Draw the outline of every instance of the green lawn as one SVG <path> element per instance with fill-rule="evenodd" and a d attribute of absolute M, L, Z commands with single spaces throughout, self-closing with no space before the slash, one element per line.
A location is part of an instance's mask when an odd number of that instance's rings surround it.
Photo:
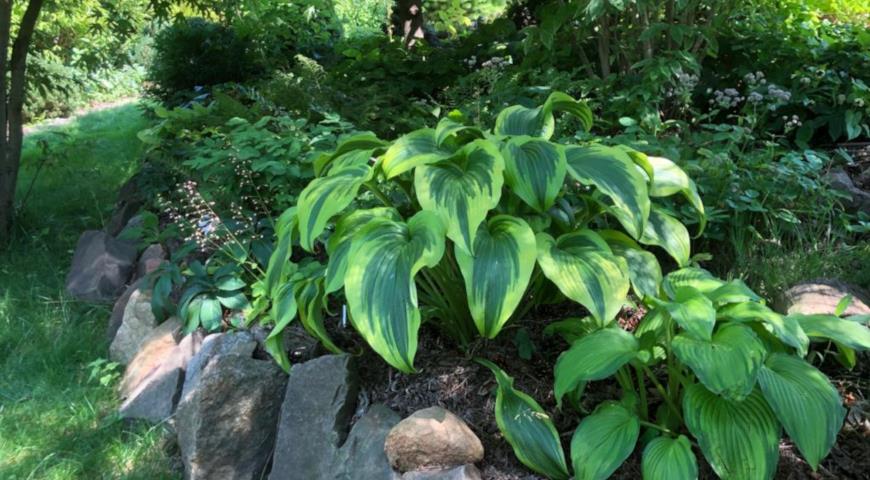
<path fill-rule="evenodd" d="M 135 134 L 149 124 L 134 102 L 82 116 L 69 124 L 39 129 L 27 136 L 19 194 L 23 198 L 45 153 L 39 141 L 50 143 L 49 157 L 36 181 L 19 220 L 12 245 L 0 254 L 0 479 L 174 478 L 161 427 L 129 426 L 116 417 L 115 383 L 105 387 L 90 379 L 90 363 L 107 355 L 106 327 L 111 306 L 96 306 L 74 302 L 64 293 L 64 282 L 77 238 L 83 230 L 100 228 L 111 211 L 118 188 L 134 171 L 141 146 Z"/>

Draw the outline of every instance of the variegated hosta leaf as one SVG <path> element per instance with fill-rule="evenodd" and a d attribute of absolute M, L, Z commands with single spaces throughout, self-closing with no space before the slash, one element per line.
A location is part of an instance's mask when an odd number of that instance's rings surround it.
<path fill-rule="evenodd" d="M 796 320 L 809 337 L 830 339 L 854 350 L 863 351 L 870 349 L 870 329 L 858 322 L 848 318 L 844 319 L 831 315 L 816 314 L 810 315 L 792 314 L 785 318 L 792 318 Z"/>
<path fill-rule="evenodd" d="M 710 340 L 716 321 L 716 311 L 711 301 L 698 290 L 691 287 L 681 287 L 676 290 L 674 301 L 665 303 L 665 307 L 673 319 L 685 330 L 687 334 L 701 340 Z"/>
<path fill-rule="evenodd" d="M 588 146 L 573 146 L 566 148 L 565 153 L 567 159 L 568 171 L 574 179 L 585 185 L 593 185 L 614 202 L 611 210 L 629 234 L 637 240 L 642 237 L 650 212 L 650 202 L 647 184 L 642 174 L 628 155 L 620 149 L 601 145 L 592 145 Z"/>
<path fill-rule="evenodd" d="M 606 240 L 614 255 L 625 259 L 627 264 L 633 291 L 641 299 L 647 296 L 652 297 L 658 297 L 662 281 L 662 272 L 661 267 L 655 255 L 642 249 L 635 241 L 622 232 L 611 230 L 597 232 Z"/>
<path fill-rule="evenodd" d="M 502 190 L 504 162 L 501 155 L 492 143 L 486 140 L 477 140 L 467 145 L 448 160 L 435 164 L 419 166 L 415 171 L 415 184 L 416 196 L 423 210 L 437 213 L 447 228 L 447 236 L 462 249 L 473 254 L 473 246 L 478 227 L 486 217 L 488 212 L 498 204 Z"/>
<path fill-rule="evenodd" d="M 443 146 L 439 145 L 435 129 L 428 128 L 411 132 L 399 138 L 384 154 L 380 160 L 380 166 L 385 175 L 389 179 L 414 169 L 419 166 L 438 162 L 449 158 L 454 155 L 455 149 L 449 146 Z"/>
<path fill-rule="evenodd" d="M 283 344 L 282 332 L 297 315 L 297 305 L 295 296 L 293 290 L 293 284 L 288 282 L 280 286 L 277 290 L 276 295 L 272 302 L 271 316 L 275 324 L 264 345 L 266 350 L 275 360 L 278 364 L 285 372 L 289 372 L 290 368 L 290 362 Z"/>
<path fill-rule="evenodd" d="M 603 480 L 609 478 L 633 451 L 639 435 L 640 425 L 637 416 L 622 405 L 614 402 L 600 404 L 593 413 L 582 420 L 574 433 L 571 443 L 571 454 L 575 480 Z"/>
<path fill-rule="evenodd" d="M 445 117 L 441 119 L 436 127 L 435 132 L 436 144 L 440 146 L 444 146 L 448 140 L 457 135 L 466 133 L 477 138 L 483 138 L 484 134 L 478 127 L 466 125 L 450 117 Z"/>
<path fill-rule="evenodd" d="M 733 401 L 716 395 L 698 384 L 688 388 L 683 397 L 683 414 L 687 428 L 697 440 L 702 452 L 718 476 L 724 480 L 764 480 L 772 478 L 776 470 L 779 454 L 780 426 L 773 412 L 757 389 L 743 401 Z"/>
<path fill-rule="evenodd" d="M 513 379 L 491 362 L 484 360 L 477 361 L 491 370 L 495 375 L 498 385 L 496 397 L 495 415 L 498 426 L 505 438 L 512 447 L 517 458 L 529 468 L 551 479 L 564 480 L 569 478 L 568 469 L 558 433 L 549 417 L 535 400 L 526 394 L 514 388 Z"/>
<path fill-rule="evenodd" d="M 706 224 L 706 215 L 702 200 L 699 195 L 695 184 L 682 169 L 669 159 L 660 157 L 648 156 L 646 160 L 651 164 L 654 171 L 654 177 L 650 189 L 650 195 L 654 197 L 666 197 L 678 193 L 682 193 L 699 214 L 700 218 L 700 226 L 698 236 L 702 233 Z"/>
<path fill-rule="evenodd" d="M 633 335 L 624 330 L 617 328 L 606 328 L 594 332 L 574 342 L 571 347 L 560 355 L 556 363 L 554 373 L 555 378 L 554 393 L 559 403 L 563 395 L 577 387 L 581 382 L 599 380 L 606 378 L 612 375 L 620 368 L 635 357 L 638 351 L 638 341 Z"/>
<path fill-rule="evenodd" d="M 557 241 L 544 232 L 536 235 L 537 247 L 537 259 L 545 276 L 554 283 L 564 295 L 586 307 L 602 326 L 607 324 L 617 315 L 624 304 L 629 287 L 629 274 L 601 237 L 591 230 L 584 230 L 561 236 Z"/>
<path fill-rule="evenodd" d="M 555 131 L 555 120 L 552 112 L 561 111 L 570 113 L 580 120 L 585 130 L 589 131 L 592 126 L 592 114 L 585 102 L 576 101 L 571 97 L 561 92 L 553 92 L 542 106 L 535 108 L 530 108 L 518 105 L 511 106 L 501 111 L 497 117 L 494 132 L 498 135 L 510 135 L 514 136 L 525 135 L 549 139 Z"/>
<path fill-rule="evenodd" d="M 713 291 L 708 293 L 707 296 L 715 305 L 723 305 L 731 303 L 752 302 L 758 302 L 762 299 L 746 285 L 742 280 L 736 279 L 725 284 Z"/>
<path fill-rule="evenodd" d="M 782 315 L 759 303 L 753 302 L 745 302 L 726 305 L 717 312 L 717 318 L 737 322 L 749 322 L 756 321 L 760 323 L 784 343 L 796 349 L 800 356 L 806 355 L 809 344 L 809 338 L 797 320 Z"/>
<path fill-rule="evenodd" d="M 367 151 L 370 158 L 374 151 L 388 145 L 388 142 L 378 139 L 376 135 L 370 132 L 362 132 L 364 133 L 355 134 L 340 140 L 335 151 L 329 154 L 324 154 L 314 160 L 313 165 L 315 175 L 320 176 L 327 172 L 334 167 L 334 162 L 337 158 L 342 157 L 352 152 L 363 151 Z"/>
<path fill-rule="evenodd" d="M 281 214 L 276 223 L 276 247 L 271 256 L 267 267 L 265 285 L 265 291 L 270 295 L 274 296 L 277 289 L 295 270 L 296 265 L 289 261 L 292 251 L 293 240 L 298 236 L 298 219 L 296 207 L 291 207 Z"/>
<path fill-rule="evenodd" d="M 394 209 L 386 207 L 379 207 L 370 209 L 353 211 L 340 219 L 336 224 L 335 231 L 330 237 L 326 245 L 326 250 L 329 256 L 326 273 L 326 282 L 325 289 L 327 294 L 337 291 L 343 287 L 345 275 L 348 263 L 348 254 L 350 250 L 352 237 L 363 227 L 376 218 L 385 218 L 397 221 L 402 219 Z"/>
<path fill-rule="evenodd" d="M 355 198 L 361 185 L 372 178 L 373 169 L 367 165 L 351 165 L 337 170 L 331 171 L 329 176 L 317 178 L 311 181 L 300 194 L 297 204 L 299 222 L 300 244 L 306 250 L 311 251 L 315 239 L 320 235 L 331 218 L 349 205 Z"/>
<path fill-rule="evenodd" d="M 644 480 L 694 480 L 698 478 L 698 468 L 696 459 L 688 439 L 684 435 L 680 435 L 676 438 L 660 436 L 649 442 L 643 452 L 642 467 L 642 475 Z"/>
<path fill-rule="evenodd" d="M 299 269 L 290 280 L 296 300 L 300 322 L 309 334 L 321 342 L 326 349 L 334 353 L 340 353 L 341 349 L 334 344 L 323 323 L 323 313 L 325 306 L 326 295 L 324 287 L 325 279 L 325 267 L 317 262 L 310 262 Z"/>
<path fill-rule="evenodd" d="M 676 289 L 680 287 L 691 287 L 700 291 L 706 295 L 723 286 L 725 282 L 715 277 L 709 271 L 695 267 L 686 267 L 670 273 L 666 276 L 663 283 L 663 287 L 668 296 L 672 298 L 674 297 Z"/>
<path fill-rule="evenodd" d="M 830 451 L 842 426 L 846 413 L 836 389 L 824 374 L 800 358 L 774 352 L 767 360 L 759 372 L 758 381 L 765 398 L 782 425 L 814 471 L 820 462 Z"/>
<path fill-rule="evenodd" d="M 684 267 L 688 264 L 690 256 L 690 237 L 687 229 L 679 220 L 667 214 L 661 209 L 653 205 L 651 208 L 647 223 L 642 236 L 639 240 L 642 244 L 660 246 L 674 259 L 680 267 Z"/>
<path fill-rule="evenodd" d="M 719 328 L 710 340 L 701 340 L 683 333 L 676 335 L 672 342 L 672 348 L 678 359 L 692 370 L 698 378 L 710 391 L 734 400 L 740 400 L 749 395 L 755 385 L 758 371 L 764 359 L 765 353 L 764 346 L 749 327 L 741 324 L 726 324 Z"/>
<path fill-rule="evenodd" d="M 457 246 L 455 250 L 456 259 L 464 278 L 470 311 L 480 334 L 488 338 L 494 338 L 508 320 L 522 299 L 529 282 L 536 260 L 536 246 L 534 233 L 525 221 L 516 217 L 500 214 L 481 224 L 476 237 L 474 247 L 475 255 L 471 256 Z"/>
<path fill-rule="evenodd" d="M 421 268 L 435 266 L 443 256 L 445 228 L 438 216 L 431 212 L 421 211 L 412 217 L 406 224 L 385 218 L 374 219 L 357 233 L 353 239 L 349 256 L 350 260 L 345 277 L 345 294 L 351 314 L 352 323 L 369 345 L 391 365 L 400 370 L 409 373 L 414 371 L 413 362 L 417 346 L 417 337 L 420 321 L 414 277 Z"/>
<path fill-rule="evenodd" d="M 507 184 L 523 201 L 539 212 L 543 212 L 552 207 L 564 183 L 566 172 L 566 160 L 562 146 L 541 139 L 524 136 L 513 138 L 504 145 L 502 150 L 505 166 L 504 177 Z"/>

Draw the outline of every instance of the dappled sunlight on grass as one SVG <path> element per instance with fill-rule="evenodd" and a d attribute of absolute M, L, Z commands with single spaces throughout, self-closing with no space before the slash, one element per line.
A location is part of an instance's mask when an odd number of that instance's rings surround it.
<path fill-rule="evenodd" d="M 79 478 L 176 478 L 165 451 L 163 427 L 129 426 L 116 417 L 117 400 L 113 385 L 105 386 L 90 378 L 89 363 L 107 355 L 106 328 L 111 306 L 83 304 L 69 299 L 64 292 L 64 280 L 78 236 L 84 229 L 100 227 L 111 211 L 118 188 L 134 172 L 141 146 L 135 134 L 148 125 L 134 102 L 83 116 L 65 125 L 46 128 L 27 137 L 19 195 L 24 195 L 45 155 L 38 140 L 49 142 L 48 158 L 36 180 L 16 228 L 13 244 L 0 254 L 0 478 L 68 479 Z"/>

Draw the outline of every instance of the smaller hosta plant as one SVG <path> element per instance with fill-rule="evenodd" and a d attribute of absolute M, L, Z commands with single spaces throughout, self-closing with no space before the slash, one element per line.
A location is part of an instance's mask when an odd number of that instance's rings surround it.
<path fill-rule="evenodd" d="M 784 430 L 813 470 L 832 448 L 846 415 L 839 394 L 826 376 L 805 360 L 811 341 L 834 341 L 846 356 L 870 348 L 870 330 L 863 323 L 867 318 L 840 318 L 834 315 L 780 315 L 763 304 L 757 295 L 739 280 L 725 282 L 698 268 L 688 267 L 669 274 L 662 283 L 660 297 L 646 296 L 648 312 L 633 333 L 612 324 L 602 326 L 576 319 L 555 329 L 573 342 L 555 363 L 555 396 L 560 403 L 564 397 L 575 401 L 589 382 L 615 377 L 624 395 L 617 401 L 605 401 L 581 420 L 570 442 L 570 461 L 566 461 L 558 436 L 548 416 L 534 400 L 514 388 L 508 376 L 496 366 L 483 360 L 498 379 L 496 419 L 520 460 L 530 468 L 550 478 L 568 479 L 571 464 L 575 480 L 608 478 L 637 449 L 641 449 L 644 479 L 690 479 L 698 477 L 698 464 L 691 446 L 694 442 L 719 477 L 726 479 L 772 479 L 779 457 L 779 443 Z M 648 398 L 648 386 L 656 392 L 655 398 Z"/>
<path fill-rule="evenodd" d="M 307 281 L 321 283 L 325 295 L 344 292 L 350 322 L 376 352 L 399 371 L 412 372 L 421 321 L 431 321 L 463 345 L 477 336 L 495 338 L 511 319 L 520 317 L 552 292 L 583 305 L 600 326 L 611 322 L 625 303 L 630 287 L 640 296 L 655 294 L 662 275 L 657 259 L 639 245 L 662 247 L 681 267 L 689 262 L 689 234 L 686 227 L 653 200 L 682 193 L 698 211 L 703 225 L 703 208 L 693 183 L 679 167 L 665 158 L 649 157 L 627 148 L 605 146 L 597 143 L 565 144 L 553 141 L 557 111 L 575 116 L 587 130 L 593 121 L 587 105 L 556 91 L 540 107 L 510 106 L 500 113 L 492 130 L 485 130 L 455 113 L 441 120 L 436 127 L 417 130 L 388 143 L 370 134 L 355 135 L 340 143 L 337 149 L 314 160 L 315 178 L 300 194 L 297 206 L 286 213 L 262 292 L 264 303 L 279 304 L 296 265 L 289 261 L 294 244 L 312 253 L 326 252 L 327 262 Z"/>
<path fill-rule="evenodd" d="M 241 278 L 240 266 L 232 263 L 217 267 L 202 264 L 198 261 L 193 261 L 188 265 L 187 279 L 179 303 L 178 313 L 185 325 L 185 331 L 191 331 L 201 327 L 210 332 L 220 330 L 225 308 L 229 311 L 240 311 L 248 307 L 248 301 L 243 291 L 247 286 L 246 282 Z"/>

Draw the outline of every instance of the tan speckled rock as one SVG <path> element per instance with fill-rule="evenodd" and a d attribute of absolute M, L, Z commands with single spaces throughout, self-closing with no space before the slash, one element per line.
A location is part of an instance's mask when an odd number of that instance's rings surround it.
<path fill-rule="evenodd" d="M 440 407 L 430 407 L 416 412 L 396 425 L 387 436 L 384 449 L 391 464 L 399 472 L 406 472 L 422 468 L 451 467 L 475 463 L 483 459 L 484 449 L 479 439 L 461 418 Z"/>

